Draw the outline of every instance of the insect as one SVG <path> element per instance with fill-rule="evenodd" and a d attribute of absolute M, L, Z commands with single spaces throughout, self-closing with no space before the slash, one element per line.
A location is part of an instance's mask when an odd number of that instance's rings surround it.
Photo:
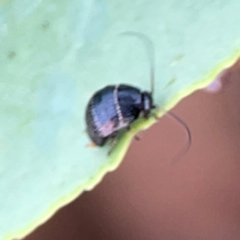
<path fill-rule="evenodd" d="M 152 41 L 148 37 L 141 33 L 135 32 L 125 32 L 124 35 L 129 35 L 137 37 L 142 40 L 147 50 L 150 66 L 150 75 L 151 91 L 143 91 L 138 88 L 137 87 L 125 84 L 113 85 L 109 85 L 104 87 L 93 94 L 88 103 L 86 109 L 85 117 L 87 128 L 87 132 L 94 145 L 100 146 L 104 146 L 107 140 L 112 139 L 114 142 L 120 130 L 125 129 L 130 129 L 131 124 L 141 116 L 147 120 L 150 116 L 155 116 L 152 110 L 156 108 L 156 107 L 153 101 L 154 83 L 154 50 Z M 174 114 L 164 111 L 170 116 L 183 126 L 186 130 L 190 141 L 191 135 L 187 125 Z"/>

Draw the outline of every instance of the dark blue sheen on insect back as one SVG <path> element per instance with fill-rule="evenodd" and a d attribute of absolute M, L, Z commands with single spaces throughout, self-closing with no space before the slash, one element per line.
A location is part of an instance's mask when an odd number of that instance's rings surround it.
<path fill-rule="evenodd" d="M 112 121 L 118 123 L 118 118 L 117 113 L 113 99 L 115 86 L 108 86 L 98 91 L 94 94 L 90 100 L 86 110 L 87 131 L 91 139 L 95 144 L 101 146 L 105 144 L 106 138 L 103 138 L 101 131 L 102 126 L 106 125 L 110 121 Z"/>
<path fill-rule="evenodd" d="M 117 126 L 118 122 L 118 118 L 116 108 L 114 102 L 114 92 L 115 86 L 109 86 L 99 91 L 93 96 L 92 101 L 93 105 L 92 109 L 91 109 L 96 127 L 99 129 L 111 121 L 113 121 Z"/>
<path fill-rule="evenodd" d="M 144 106 L 144 100 L 142 92 L 137 88 L 128 85 L 120 84 L 122 85 L 108 86 L 96 92 L 92 97 L 89 102 L 86 111 L 87 131 L 92 141 L 97 145 L 102 146 L 109 137 L 115 137 L 115 136 L 119 130 L 128 127 L 130 123 L 137 119 Z M 150 103 L 152 101 L 149 99 Z"/>
<path fill-rule="evenodd" d="M 127 85 L 120 85 L 119 84 L 117 97 L 118 97 L 119 104 L 124 120 L 130 123 L 137 119 L 140 113 L 143 109 L 142 96 L 141 91 L 137 88 Z"/>

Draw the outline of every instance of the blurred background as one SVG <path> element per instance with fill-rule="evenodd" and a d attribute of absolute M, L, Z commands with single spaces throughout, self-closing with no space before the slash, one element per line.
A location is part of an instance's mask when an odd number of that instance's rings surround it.
<path fill-rule="evenodd" d="M 210 93 L 201 89 L 180 102 L 172 111 L 186 122 L 191 130 L 193 140 L 191 150 L 175 165 L 171 167 L 171 160 L 180 152 L 187 140 L 186 134 L 181 127 L 168 117 L 164 117 L 150 129 L 140 133 L 141 141 L 134 141 L 123 162 L 117 170 L 108 174 L 98 186 L 91 192 L 87 192 L 70 204 L 59 211 L 47 222 L 26 238 L 26 240 L 156 240 L 227 240 L 240 240 L 240 102 L 240 63 L 238 63 L 223 74 L 221 81 L 222 87 L 218 92 Z"/>

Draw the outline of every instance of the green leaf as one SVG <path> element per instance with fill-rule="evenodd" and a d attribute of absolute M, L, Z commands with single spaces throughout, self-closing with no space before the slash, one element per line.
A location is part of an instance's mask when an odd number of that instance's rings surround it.
<path fill-rule="evenodd" d="M 0 7 L 0 64 L 1 77 L 0 82 L 0 125 L 0 239 L 6 240 L 23 237 L 50 217 L 55 211 L 75 198 L 83 191 L 92 189 L 102 178 L 106 172 L 114 170 L 120 163 L 135 133 L 152 125 L 156 121 L 152 119 L 148 121 L 141 120 L 134 124 L 133 132 L 124 134 L 113 153 L 107 156 L 108 147 L 91 149 L 85 147 L 89 140 L 85 132 L 84 112 L 87 102 L 94 92 L 108 84 L 128 83 L 149 91 L 149 65 L 144 47 L 136 37 L 118 37 L 123 31 L 137 31 L 146 34 L 153 42 L 155 47 L 156 65 L 155 102 L 166 109 L 170 109 L 180 100 L 195 90 L 209 84 L 223 68 L 231 65 L 238 57 L 240 45 L 239 14 L 240 0 L 204 0 L 200 1 L 186 0 L 140 0 L 136 1 L 122 0 L 64 0 L 60 1 L 42 0 L 2 0 Z"/>

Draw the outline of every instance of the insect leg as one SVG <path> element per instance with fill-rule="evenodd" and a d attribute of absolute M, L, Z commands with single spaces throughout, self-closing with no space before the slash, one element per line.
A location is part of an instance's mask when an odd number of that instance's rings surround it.
<path fill-rule="evenodd" d="M 140 140 L 140 137 L 138 135 L 134 135 L 134 139 L 138 141 Z M 129 126 L 127 126 L 127 131 L 128 131 L 132 132 L 132 128 Z"/>
<path fill-rule="evenodd" d="M 112 152 L 117 143 L 117 133 L 113 133 L 109 138 L 110 144 L 110 148 L 108 152 L 108 154 L 109 156 Z"/>
<path fill-rule="evenodd" d="M 93 148 L 97 146 L 95 143 L 91 142 L 87 144 L 86 147 L 89 148 Z"/>

